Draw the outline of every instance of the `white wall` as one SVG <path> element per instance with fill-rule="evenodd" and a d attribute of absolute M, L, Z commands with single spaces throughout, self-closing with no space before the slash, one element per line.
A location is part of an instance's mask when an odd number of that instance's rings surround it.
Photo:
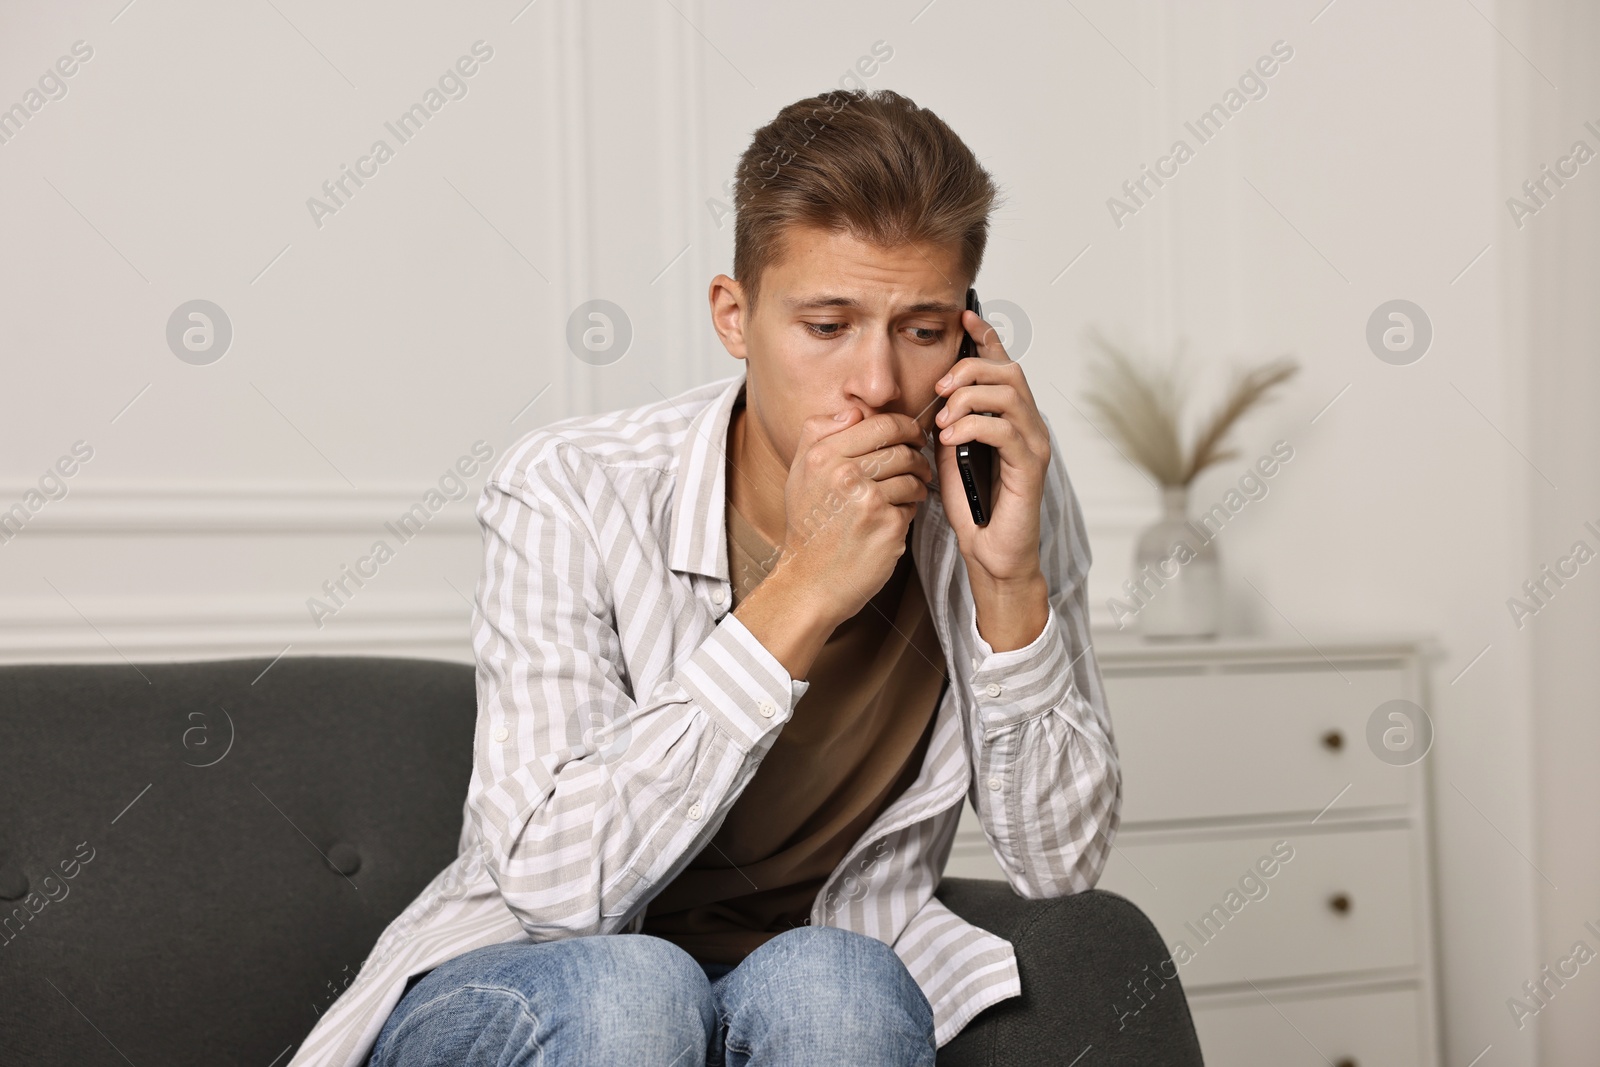
<path fill-rule="evenodd" d="M 1594 167 L 1518 231 L 1503 202 L 1600 117 L 1591 75 L 1597 27 L 1579 4 L 1246 3 L 901 4 L 829 2 L 779 9 L 736 2 L 318 5 L 296 0 L 237 6 L 116 0 L 106 5 L 13 5 L 0 38 L 0 106 L 9 106 L 80 39 L 95 53 L 0 151 L 5 222 L 0 339 L 8 417 L 0 421 L 0 507 L 8 506 L 79 439 L 95 454 L 18 537 L 0 547 L 0 649 L 8 660 L 179 658 L 365 651 L 463 657 L 479 539 L 470 511 L 482 474 L 320 629 L 305 603 L 481 439 L 497 454 L 528 429 L 567 415 L 647 402 L 736 370 L 705 321 L 706 283 L 731 265 L 732 221 L 715 204 L 749 133 L 787 102 L 828 89 L 880 40 L 894 52 L 864 83 L 903 91 L 952 123 L 1006 188 L 979 293 L 1023 307 L 1034 329 L 1026 373 L 1059 434 L 1096 546 L 1091 592 L 1100 616 L 1127 574 L 1133 534 L 1155 515 L 1155 494 L 1082 416 L 1087 326 L 1161 353 L 1181 341 L 1213 386 L 1231 365 L 1288 351 L 1305 365 L 1291 390 L 1238 434 L 1239 460 L 1202 478 L 1196 502 L 1218 500 L 1248 462 L 1284 438 L 1297 455 L 1218 541 L 1229 577 L 1229 621 L 1236 630 L 1435 634 L 1445 654 L 1434 678 L 1446 1063 L 1533 1064 L 1542 1037 L 1555 1064 L 1596 1045 L 1600 981 L 1586 970 L 1522 1033 L 1504 1003 L 1578 937 L 1596 899 L 1593 657 L 1600 579 L 1588 573 L 1523 632 L 1510 625 L 1504 601 L 1600 513 L 1594 474 Z M 1105 201 L 1150 163 L 1279 39 L 1295 54 L 1145 207 L 1115 227 Z M 395 119 L 480 39 L 494 51 L 446 104 L 319 228 L 305 205 Z M 1371 310 L 1398 296 L 1420 303 L 1437 330 L 1429 354 L 1409 367 L 1380 363 L 1363 341 Z M 228 354 L 206 367 L 180 362 L 163 337 L 169 314 L 195 297 L 220 304 L 235 329 Z M 567 314 L 594 297 L 622 305 L 635 335 L 622 360 L 594 367 L 566 349 Z"/>
<path fill-rule="evenodd" d="M 1593 414 L 1600 391 L 1600 246 L 1600 178 L 1587 166 L 1520 230 L 1503 233 L 1499 246 L 1508 252 L 1508 379 L 1522 378 L 1521 442 L 1530 459 L 1560 487 L 1554 491 L 1540 479 L 1525 480 L 1521 505 L 1531 521 L 1519 568 L 1522 581 L 1570 550 L 1579 538 L 1596 548 L 1600 541 L 1584 524 L 1600 527 L 1600 429 Z M 1586 924 L 1600 925 L 1600 848 L 1596 848 L 1600 787 L 1590 756 L 1600 750 L 1600 663 L 1595 653 L 1600 624 L 1600 581 L 1590 563 L 1518 632 L 1505 625 L 1497 648 L 1526 643 L 1534 729 L 1535 831 L 1529 851 L 1549 880 L 1535 880 L 1540 921 L 1534 966 L 1541 967 L 1571 955 L 1576 941 L 1600 948 Z M 1509 14 L 1501 27 L 1560 89 L 1554 89 L 1514 56 L 1502 69 L 1503 188 L 1519 186 L 1540 163 L 1552 163 L 1579 138 L 1600 150 L 1600 139 L 1584 122 L 1600 127 L 1600 82 L 1593 57 L 1600 44 L 1600 12 L 1592 5 L 1539 3 Z M 1590 1063 L 1600 1045 L 1600 983 L 1585 965 L 1536 1017 L 1543 1063 Z"/>

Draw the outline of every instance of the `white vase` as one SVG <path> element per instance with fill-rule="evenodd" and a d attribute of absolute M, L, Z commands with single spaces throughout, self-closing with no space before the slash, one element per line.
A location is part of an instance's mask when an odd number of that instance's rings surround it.
<path fill-rule="evenodd" d="M 1147 638 L 1204 638 L 1216 636 L 1220 630 L 1221 604 L 1220 564 L 1214 540 L 1187 520 L 1188 487 L 1167 485 L 1162 488 L 1162 518 L 1142 531 L 1136 546 L 1133 576 L 1124 588 L 1136 606 L 1138 630 Z"/>

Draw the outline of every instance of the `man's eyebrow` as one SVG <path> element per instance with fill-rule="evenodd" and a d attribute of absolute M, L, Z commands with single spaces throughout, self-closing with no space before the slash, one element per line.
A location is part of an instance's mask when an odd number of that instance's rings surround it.
<path fill-rule="evenodd" d="M 784 304 L 792 311 L 798 311 L 837 307 L 856 310 L 861 308 L 860 303 L 851 297 L 836 295 L 818 295 L 810 297 L 798 298 L 793 297 L 785 298 Z M 935 313 L 945 313 L 964 311 L 964 305 L 946 301 L 922 301 L 899 308 L 896 314 Z"/>

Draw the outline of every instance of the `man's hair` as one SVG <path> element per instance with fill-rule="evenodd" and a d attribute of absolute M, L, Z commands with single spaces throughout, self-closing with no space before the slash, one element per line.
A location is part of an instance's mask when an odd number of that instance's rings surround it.
<path fill-rule="evenodd" d="M 736 169 L 734 193 L 736 215 L 733 269 L 753 311 L 762 272 L 781 256 L 786 227 L 796 224 L 817 226 L 885 247 L 911 242 L 960 243 L 959 267 L 968 280 L 974 279 L 981 265 L 988 234 L 988 216 L 1001 198 L 995 182 L 960 138 L 936 114 L 893 90 L 836 90 L 792 103 L 754 134 Z"/>

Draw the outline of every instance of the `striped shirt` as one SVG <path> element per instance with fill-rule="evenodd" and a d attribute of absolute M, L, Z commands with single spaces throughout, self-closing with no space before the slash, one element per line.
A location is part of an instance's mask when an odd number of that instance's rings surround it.
<path fill-rule="evenodd" d="M 312 1028 L 288 1067 L 360 1067 L 411 977 L 482 945 L 640 931 L 647 903 L 710 842 L 806 690 L 733 614 L 726 534 L 726 448 L 731 409 L 746 385 L 742 371 L 659 402 L 551 423 L 518 439 L 489 473 L 477 507 L 486 553 L 472 620 L 478 711 L 458 855 L 383 932 L 355 978 Z M 1095 886 L 1120 822 L 1121 776 L 1100 671 L 1090 646 L 1086 581 L 1091 555 L 1080 509 L 1047 418 L 1052 453 L 1041 509 L 1041 561 L 1051 609 L 1042 633 L 1026 647 L 996 653 L 979 633 L 965 566 L 936 485 L 917 508 L 910 546 L 950 674 L 919 775 L 867 828 L 819 890 L 808 921 L 874 936 L 893 947 L 932 1005 L 938 1046 L 948 1043 L 980 1010 L 1022 992 L 1012 943 L 958 917 L 934 896 L 967 798 L 1012 889 L 1026 898 L 1063 896 Z M 921 449 L 938 475 L 932 441 Z"/>

